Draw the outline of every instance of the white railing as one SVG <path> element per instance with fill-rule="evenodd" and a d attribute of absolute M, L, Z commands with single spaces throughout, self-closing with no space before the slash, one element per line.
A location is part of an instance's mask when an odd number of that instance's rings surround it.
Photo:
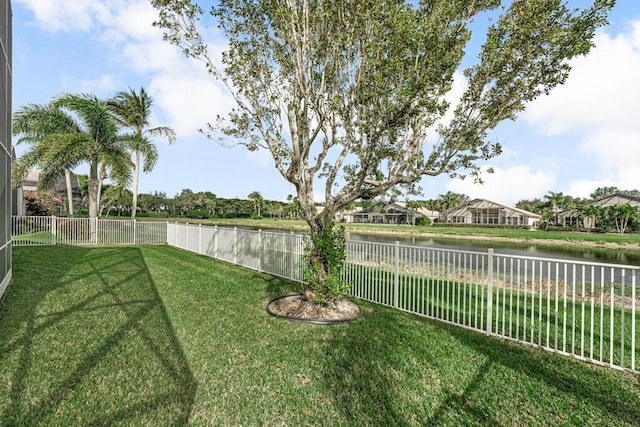
<path fill-rule="evenodd" d="M 459 251 L 367 242 L 348 241 L 344 279 L 352 283 L 351 294 L 359 298 L 431 318 L 595 363 L 638 372 L 636 361 L 640 354 L 637 325 L 640 318 L 636 278 L 640 267 L 495 254 L 491 249 L 486 252 Z M 299 282 L 303 281 L 304 237 L 293 234 L 169 223 L 167 244 Z"/>
<path fill-rule="evenodd" d="M 457 251 L 364 242 L 349 242 L 345 278 L 353 284 L 352 294 L 360 298 L 395 307 L 402 310 L 513 340 L 599 364 L 637 371 L 636 361 L 639 355 L 637 323 L 640 319 L 637 277 L 640 267 L 495 254 L 491 249 L 486 252 Z"/>
<path fill-rule="evenodd" d="M 486 252 L 459 251 L 367 242 L 348 241 L 344 279 L 352 284 L 351 294 L 359 298 L 431 318 L 595 363 L 638 372 L 636 361 L 640 356 L 638 324 L 640 300 L 637 278 L 640 267 L 498 254 L 491 249 Z M 118 244 L 165 244 L 302 283 L 305 237 L 293 234 L 185 224 L 100 220 L 93 226 L 86 220 L 27 217 L 13 219 L 13 242 L 15 246 L 34 244 L 88 244 L 95 243 Z"/>
<path fill-rule="evenodd" d="M 77 218 L 42 217 L 32 216 L 13 216 L 11 222 L 12 246 L 56 245 L 54 244 L 77 245 L 99 244 L 118 245 L 134 245 L 138 244 L 161 245 L 166 244 L 167 240 L 166 234 L 167 230 L 166 222 L 147 222 L 132 220 L 120 220 Z"/>
<path fill-rule="evenodd" d="M 249 268 L 276 276 L 299 282 L 303 281 L 303 273 L 304 237 L 291 233 L 268 232 L 260 230 L 253 230 L 173 223 L 169 223 L 167 227 L 167 241 L 169 245 Z"/>

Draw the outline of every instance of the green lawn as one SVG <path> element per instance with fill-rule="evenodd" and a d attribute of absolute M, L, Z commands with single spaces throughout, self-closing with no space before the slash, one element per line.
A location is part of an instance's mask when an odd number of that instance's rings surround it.
<path fill-rule="evenodd" d="M 363 302 L 363 317 L 353 323 L 328 327 L 294 323 L 268 316 L 265 307 L 270 298 L 296 290 L 291 283 L 168 247 L 59 247 L 14 248 L 13 282 L 0 309 L 0 425 L 269 425 L 634 425 L 640 424 L 640 383 L 634 374 L 603 368 Z"/>
<path fill-rule="evenodd" d="M 633 323 L 640 324 L 640 312 L 630 309 L 632 290 L 630 286 L 625 286 L 626 308 L 623 312 L 619 304 L 610 304 L 609 286 L 602 295 L 597 292 L 592 304 L 590 298 L 580 298 L 581 286 L 576 287 L 576 297 L 572 297 L 572 285 L 566 285 L 567 299 L 563 298 L 564 286 L 559 283 L 557 298 L 553 289 L 548 295 L 546 289 L 541 293 L 538 285 L 533 292 L 531 283 L 510 286 L 506 282 L 503 287 L 496 280 L 492 293 L 492 329 L 496 334 L 578 355 L 603 363 L 610 363 L 630 369 L 637 368 L 640 357 L 640 347 L 632 342 Z M 445 279 L 445 271 L 439 275 L 426 269 L 422 274 L 401 273 L 398 277 L 398 307 L 412 313 L 417 313 L 485 331 L 488 311 L 488 290 L 486 285 L 467 282 L 470 278 L 453 280 Z M 353 287 L 354 295 L 389 306 L 394 306 L 395 272 L 389 269 L 351 264 L 345 268 L 346 277 L 360 277 L 360 286 Z M 616 301 L 621 293 L 621 285 L 613 285 Z M 585 296 L 590 291 L 590 283 L 585 283 Z M 640 340 L 640 334 L 635 330 L 636 341 Z M 621 340 L 624 328 L 624 347 Z M 601 289 L 594 284 L 594 291 Z"/>

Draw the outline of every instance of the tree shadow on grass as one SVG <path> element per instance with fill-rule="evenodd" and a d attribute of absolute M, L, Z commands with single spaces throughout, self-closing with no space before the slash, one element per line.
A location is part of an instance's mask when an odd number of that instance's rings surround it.
<path fill-rule="evenodd" d="M 465 413 L 459 417 L 459 421 L 467 425 L 481 424 L 496 425 L 496 421 L 487 413 L 479 408 L 464 405 L 465 394 L 453 398 L 440 387 L 437 372 L 438 359 L 445 356 L 429 345 L 430 336 L 434 326 L 425 322 L 425 332 L 415 336 L 415 323 L 425 321 L 402 313 L 360 302 L 364 312 L 360 319 L 348 324 L 332 327 L 331 339 L 326 344 L 326 362 L 323 369 L 323 381 L 341 420 L 349 425 L 392 425 L 396 426 L 431 425 L 426 422 L 433 413 L 435 403 L 450 396 L 452 404 L 460 404 L 460 410 Z M 468 385 L 469 393 L 482 381 L 486 367 L 482 366 Z"/>
<path fill-rule="evenodd" d="M 630 381 L 632 374 L 619 372 L 607 367 L 601 367 L 560 355 L 495 338 L 488 338 L 482 334 L 469 332 L 452 326 L 446 326 L 454 338 L 461 344 L 484 356 L 494 364 L 505 367 L 523 377 L 528 377 L 550 388 L 557 394 L 567 396 L 589 408 L 594 408 L 596 413 L 605 414 L 617 425 L 640 425 L 640 377 Z M 593 414 L 588 414 L 589 422 L 599 423 Z"/>
<path fill-rule="evenodd" d="M 293 282 L 289 280 L 273 276 L 267 276 L 266 274 L 260 277 L 261 281 L 268 283 L 265 289 L 266 297 L 270 300 L 277 297 L 285 295 L 299 293 L 303 287 L 299 283 Z"/>
<path fill-rule="evenodd" d="M 612 421 L 635 426 L 640 418 L 639 384 L 620 391 L 624 379 L 607 375 L 608 371 L 578 361 L 487 337 L 482 334 L 362 302 L 363 316 L 359 320 L 332 328 L 325 346 L 325 355 L 321 378 L 330 405 L 335 408 L 339 422 L 352 425 L 493 425 L 566 423 L 575 420 L 607 424 Z M 574 411 L 567 419 L 562 411 L 563 405 Z M 538 396 L 536 387 L 541 384 L 546 396 Z M 517 418 L 524 411 L 523 421 Z"/>
<path fill-rule="evenodd" d="M 0 393 L 0 425 L 45 425 L 60 424 L 109 425 L 114 423 L 180 425 L 188 421 L 196 390 L 196 383 L 140 250 L 136 248 L 47 247 L 14 249 L 14 272 L 13 281 L 4 304 L 0 309 L 0 378 L 8 387 Z"/>

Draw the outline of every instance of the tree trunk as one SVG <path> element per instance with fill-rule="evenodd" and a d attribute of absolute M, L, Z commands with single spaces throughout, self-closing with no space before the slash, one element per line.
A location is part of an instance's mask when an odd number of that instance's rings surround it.
<path fill-rule="evenodd" d="M 73 216 L 73 196 L 71 182 L 71 175 L 69 169 L 64 169 L 65 175 L 65 179 L 67 195 L 68 203 L 68 212 L 69 216 Z"/>
<path fill-rule="evenodd" d="M 98 160 L 94 158 L 90 165 L 88 185 L 90 227 L 90 242 L 93 243 L 97 242 L 97 222 L 99 205 L 100 191 L 100 181 L 98 175 Z"/>
<path fill-rule="evenodd" d="M 135 219 L 137 210 L 138 183 L 139 177 L 140 153 L 139 151 L 136 151 L 135 156 L 134 180 L 133 183 L 132 206 L 131 219 Z"/>
<path fill-rule="evenodd" d="M 328 259 L 321 246 L 316 244 L 322 237 L 326 230 L 326 226 L 323 222 L 321 217 L 317 215 L 313 219 L 309 220 L 311 244 L 308 254 L 307 267 L 315 272 L 314 278 L 317 283 L 308 283 L 308 286 L 304 294 L 309 300 L 324 299 L 325 295 L 318 295 L 328 277 L 329 271 Z"/>
<path fill-rule="evenodd" d="M 97 232 L 96 221 L 98 217 L 99 201 L 99 182 L 97 178 L 90 179 L 88 184 L 89 192 L 89 206 L 90 228 L 90 242 L 93 243 L 97 242 Z"/>

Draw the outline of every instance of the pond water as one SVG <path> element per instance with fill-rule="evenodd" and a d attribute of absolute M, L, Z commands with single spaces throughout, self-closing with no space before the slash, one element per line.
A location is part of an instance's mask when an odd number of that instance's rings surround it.
<path fill-rule="evenodd" d="M 519 243 L 454 239 L 432 238 L 416 236 L 404 236 L 372 234 L 348 233 L 348 239 L 356 241 L 387 243 L 393 244 L 396 240 L 402 245 L 419 246 L 440 249 L 485 252 L 491 247 L 496 254 L 501 254 L 558 259 L 563 259 L 603 263 L 632 265 L 640 266 L 640 251 L 636 250 L 612 249 L 584 247 L 569 244 L 560 246 L 554 245 L 538 245 Z"/>
<path fill-rule="evenodd" d="M 551 245 L 524 243 L 439 238 L 415 236 L 404 236 L 391 234 L 356 233 L 347 231 L 347 238 L 354 241 L 372 242 L 393 244 L 397 241 L 402 245 L 425 247 L 436 249 L 458 250 L 465 251 L 486 252 L 490 247 L 497 254 L 557 259 L 562 259 L 589 262 L 640 266 L 640 250 L 620 249 L 611 249 L 595 247 L 585 247 L 571 244 L 561 245 Z M 263 227 L 264 231 L 285 232 L 280 229 L 270 229 Z M 253 227 L 237 227 L 244 229 L 258 229 Z"/>

